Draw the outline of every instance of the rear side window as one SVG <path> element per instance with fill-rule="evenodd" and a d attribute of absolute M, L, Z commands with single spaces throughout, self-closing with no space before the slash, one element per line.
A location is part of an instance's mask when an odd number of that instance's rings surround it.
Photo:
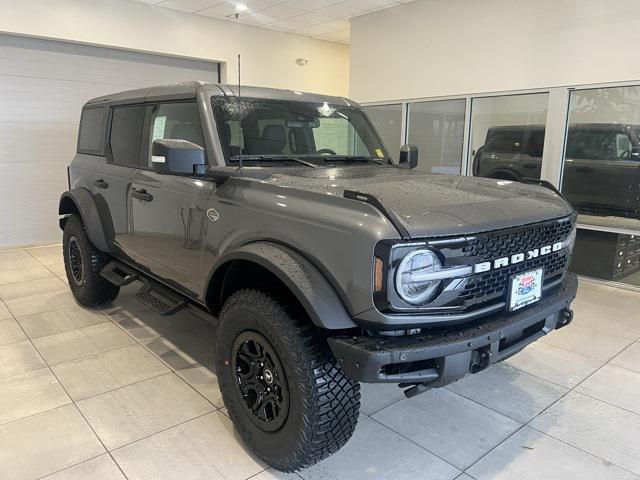
<path fill-rule="evenodd" d="M 78 142 L 78 153 L 94 155 L 104 155 L 104 146 L 107 111 L 107 107 L 85 107 L 82 112 L 80 123 Z"/>
<path fill-rule="evenodd" d="M 142 132 L 145 110 L 145 106 L 122 106 L 124 107 L 114 107 L 112 116 L 110 140 L 111 159 L 115 164 L 133 167 L 138 167 L 140 158 L 140 144 Z"/>

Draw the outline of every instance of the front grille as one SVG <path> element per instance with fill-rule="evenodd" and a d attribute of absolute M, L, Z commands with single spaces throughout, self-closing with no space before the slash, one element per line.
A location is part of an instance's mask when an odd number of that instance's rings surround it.
<path fill-rule="evenodd" d="M 460 262 L 461 257 L 466 258 L 466 263 L 477 263 L 508 256 L 566 240 L 575 223 L 575 215 L 562 219 L 538 224 L 479 234 L 469 239 L 458 252 L 457 261 Z M 471 311 L 501 301 L 506 301 L 510 276 L 516 273 L 542 267 L 544 270 L 543 285 L 561 277 L 567 268 L 570 257 L 568 250 L 563 250 L 505 267 L 474 275 L 469 278 L 459 298 L 465 311 Z"/>

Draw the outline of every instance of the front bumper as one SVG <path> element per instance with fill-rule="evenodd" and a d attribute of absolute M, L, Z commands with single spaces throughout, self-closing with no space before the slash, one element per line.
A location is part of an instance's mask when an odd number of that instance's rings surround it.
<path fill-rule="evenodd" d="M 569 307 L 576 295 L 578 283 L 576 275 L 567 273 L 559 287 L 548 294 L 535 304 L 514 313 L 505 312 L 465 325 L 437 328 L 418 335 L 392 336 L 335 336 L 328 339 L 329 345 L 347 375 L 353 380 L 368 383 L 382 383 L 425 384 L 428 388 L 444 386 L 468 374 L 477 372 L 516 353 L 529 344 L 553 330 L 571 322 L 572 313 Z"/>

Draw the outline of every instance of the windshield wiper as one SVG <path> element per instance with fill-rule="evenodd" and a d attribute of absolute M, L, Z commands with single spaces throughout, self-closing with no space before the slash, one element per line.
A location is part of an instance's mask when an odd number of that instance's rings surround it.
<path fill-rule="evenodd" d="M 322 158 L 326 161 L 339 161 L 348 163 L 350 162 L 354 163 L 359 162 L 371 162 L 379 165 L 383 165 L 383 163 L 373 158 L 364 156 L 350 155 L 331 155 L 329 156 L 318 156 L 318 158 Z"/>
<path fill-rule="evenodd" d="M 266 155 L 262 154 L 260 155 L 235 155 L 229 158 L 229 161 L 234 162 L 239 162 L 241 158 L 244 161 L 290 161 L 298 163 L 314 168 L 317 166 L 314 164 L 295 157 L 284 155 Z"/>

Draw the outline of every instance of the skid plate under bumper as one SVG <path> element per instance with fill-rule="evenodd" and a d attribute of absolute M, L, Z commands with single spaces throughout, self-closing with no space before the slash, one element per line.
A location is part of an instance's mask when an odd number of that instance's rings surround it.
<path fill-rule="evenodd" d="M 567 273 L 560 286 L 535 304 L 513 313 L 502 313 L 469 324 L 445 328 L 437 328 L 421 334 L 401 336 L 335 336 L 328 339 L 330 347 L 346 374 L 354 380 L 367 383 L 380 383 L 421 384 L 422 389 L 444 386 L 468 374 L 482 370 L 491 364 L 505 359 L 554 329 L 564 326 L 571 321 L 572 313 L 569 307 L 577 292 L 577 276 Z"/>

